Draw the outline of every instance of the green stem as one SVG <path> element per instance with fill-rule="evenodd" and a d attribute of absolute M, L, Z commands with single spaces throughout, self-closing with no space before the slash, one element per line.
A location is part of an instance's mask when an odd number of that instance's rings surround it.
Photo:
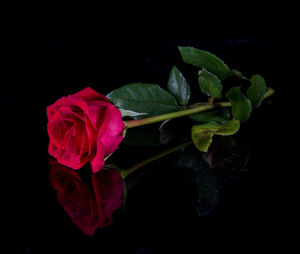
<path fill-rule="evenodd" d="M 120 172 L 123 179 L 127 178 L 126 177 L 142 167 L 152 162 L 170 154 L 182 148 L 191 144 L 192 144 L 192 141 L 189 141 L 174 147 L 161 153 L 150 157 L 142 161 L 127 169 L 121 169 Z"/>
<path fill-rule="evenodd" d="M 131 128 L 144 125 L 150 124 L 167 120 L 181 117 L 201 112 L 205 111 L 210 110 L 217 107 L 231 107 L 231 103 L 228 101 L 223 101 L 225 102 L 208 103 L 204 103 L 192 105 L 188 108 L 184 110 L 179 111 L 160 115 L 142 119 L 136 120 L 130 120 L 125 122 L 126 129 L 127 128 Z M 268 88 L 265 94 L 264 99 L 265 99 L 271 96 L 275 93 L 274 89 L 270 88 Z"/>
<path fill-rule="evenodd" d="M 199 106 L 192 108 L 187 109 L 175 112 L 164 114 L 147 118 L 136 120 L 131 120 L 124 122 L 127 124 L 125 124 L 127 128 L 131 128 L 144 125 L 150 124 L 167 120 L 168 119 L 172 119 L 185 116 L 192 114 L 198 113 L 199 112 L 208 110 L 214 108 L 214 106 L 213 106 L 208 103 L 204 103 Z"/>

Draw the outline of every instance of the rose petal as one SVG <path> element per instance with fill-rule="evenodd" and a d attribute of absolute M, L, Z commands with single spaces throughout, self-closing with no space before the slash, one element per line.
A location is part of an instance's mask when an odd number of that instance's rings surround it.
<path fill-rule="evenodd" d="M 69 95 L 67 99 L 69 100 L 69 104 L 72 104 L 70 105 L 75 106 L 81 109 L 86 116 L 90 119 L 90 122 L 93 128 L 96 130 L 98 129 L 94 121 L 91 120 L 96 117 L 94 116 L 90 113 L 89 108 L 87 102 L 80 98 L 74 97 L 76 96 Z"/>
<path fill-rule="evenodd" d="M 122 122 L 122 117 L 120 112 L 114 105 L 110 104 L 108 107 L 108 111 L 107 114 L 110 115 L 110 119 L 107 127 L 103 132 L 99 131 L 99 137 L 103 146 L 104 152 L 104 156 L 106 156 L 110 154 L 115 151 L 122 140 L 123 140 L 122 133 L 125 127 L 123 120 Z"/>
<path fill-rule="evenodd" d="M 99 171 L 104 165 L 105 163 L 104 158 L 103 147 L 100 139 L 97 140 L 97 145 L 96 152 L 95 156 L 91 162 L 92 170 L 95 173 Z"/>
<path fill-rule="evenodd" d="M 53 113 L 50 121 L 49 122 L 47 126 L 47 129 L 50 139 L 57 147 L 64 148 L 64 138 L 65 134 L 72 126 L 73 125 L 72 120 L 68 119 L 62 119 L 59 111 L 57 111 Z"/>
<path fill-rule="evenodd" d="M 85 130 L 85 123 L 83 122 L 75 122 L 73 126 L 66 132 L 64 139 L 65 149 L 69 152 L 73 154 L 80 154 L 81 149 L 82 145 L 82 138 L 84 134 Z"/>
<path fill-rule="evenodd" d="M 81 158 L 80 155 L 75 155 L 70 153 L 64 149 L 62 149 L 56 146 L 55 145 L 54 143 L 50 141 L 49 144 L 48 149 L 48 153 L 52 156 L 56 158 L 59 163 L 65 166 L 70 167 L 75 170 L 80 168 L 91 159 L 88 157 Z"/>
<path fill-rule="evenodd" d="M 94 124 L 95 125 L 97 130 L 99 130 L 100 127 L 106 129 L 108 122 L 109 115 L 107 115 L 107 108 L 110 104 L 106 103 L 108 102 L 100 101 L 89 101 L 87 103 L 89 114 L 88 113 L 89 118 Z"/>
<path fill-rule="evenodd" d="M 97 146 L 96 147 L 97 139 L 97 132 L 94 128 L 91 122 L 88 117 L 88 116 L 85 115 L 85 128 L 86 132 L 89 142 L 89 150 L 88 154 L 91 155 L 93 154 L 91 153 L 95 153 Z"/>
<path fill-rule="evenodd" d="M 90 87 L 86 87 L 86 88 L 72 95 L 72 96 L 83 99 L 86 101 L 95 100 L 99 100 L 104 101 L 110 103 L 110 102 L 107 97 L 103 96 L 105 95 L 100 94 L 91 88 Z"/>
<path fill-rule="evenodd" d="M 82 135 L 81 145 L 80 152 L 80 157 L 89 156 L 91 155 L 90 150 L 89 140 L 87 134 L 86 130 L 85 130 Z"/>

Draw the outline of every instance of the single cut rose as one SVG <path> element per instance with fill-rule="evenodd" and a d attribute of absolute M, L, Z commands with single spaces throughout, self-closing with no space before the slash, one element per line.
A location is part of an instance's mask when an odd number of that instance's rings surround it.
<path fill-rule="evenodd" d="M 104 158 L 116 150 L 123 138 L 122 133 L 125 126 L 120 112 L 105 96 L 98 93 L 91 88 L 87 87 L 81 91 L 69 96 L 61 98 L 51 105 L 47 107 L 47 113 L 48 121 L 47 128 L 50 140 L 48 150 L 49 154 L 55 157 L 60 164 L 76 169 L 81 168 L 85 163 L 90 162 L 92 167 L 93 172 L 98 172 L 104 165 Z"/>

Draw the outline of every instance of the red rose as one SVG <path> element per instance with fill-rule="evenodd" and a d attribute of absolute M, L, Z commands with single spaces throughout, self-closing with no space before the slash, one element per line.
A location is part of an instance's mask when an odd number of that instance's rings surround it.
<path fill-rule="evenodd" d="M 71 218 L 73 223 L 79 227 L 84 234 L 92 236 L 97 228 L 102 228 L 110 225 L 113 221 L 113 213 L 123 204 L 124 182 L 120 175 L 119 171 L 115 169 L 102 170 L 96 174 L 93 174 L 91 178 L 83 180 L 78 173 L 71 169 L 58 164 L 54 159 L 50 161 L 51 168 L 50 175 L 50 182 L 52 187 L 57 190 L 57 199 Z"/>
<path fill-rule="evenodd" d="M 91 88 L 87 87 L 81 91 L 67 97 L 62 97 L 53 104 L 47 107 L 48 124 L 47 128 L 50 140 L 48 150 L 50 155 L 54 156 L 60 164 L 76 169 L 81 168 L 85 163 L 90 162 L 94 173 L 98 171 L 104 166 L 104 157 L 115 151 L 122 140 L 122 132 L 125 126 L 124 125 L 120 111 L 113 105 L 110 102 L 105 96 L 98 93 Z"/>

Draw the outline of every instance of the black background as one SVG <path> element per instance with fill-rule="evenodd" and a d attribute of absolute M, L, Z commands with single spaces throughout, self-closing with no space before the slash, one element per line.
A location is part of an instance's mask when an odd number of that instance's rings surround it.
<path fill-rule="evenodd" d="M 1 197 L 2 239 L 4 244 L 0 246 L 0 252 L 15 251 L 22 253 L 39 253 L 65 251 L 79 251 L 83 253 L 110 253 L 115 248 L 132 247 L 128 249 L 130 253 L 165 253 L 174 247 L 181 246 L 184 253 L 193 253 L 205 249 L 237 250 L 241 253 L 272 253 L 276 250 L 290 248 L 297 238 L 299 218 L 297 209 L 299 181 L 297 177 L 299 144 L 296 139 L 298 135 L 298 86 L 299 66 L 298 62 L 300 41 L 289 39 L 282 40 L 232 37 L 228 38 L 192 40 L 152 40 L 136 38 L 129 40 L 82 38 L 63 39 L 55 37 L 45 39 L 30 40 L 25 38 L 15 42 L 8 50 L 11 61 L 7 63 L 11 69 L 8 82 L 2 85 L 0 94 L 1 126 Z M 138 81 L 159 84 L 165 88 L 171 68 L 175 65 L 183 72 L 194 89 L 197 84 L 190 68 L 183 64 L 177 48 L 179 46 L 192 46 L 212 52 L 222 59 L 232 68 L 238 69 L 246 76 L 257 73 L 265 78 L 267 85 L 276 89 L 276 94 L 272 105 L 259 116 L 257 120 L 250 161 L 250 175 L 245 184 L 238 184 L 227 190 L 212 216 L 196 221 L 189 220 L 183 212 L 179 197 L 183 191 L 178 178 L 168 166 L 168 160 L 155 164 L 158 169 L 151 172 L 132 191 L 128 212 L 124 215 L 119 217 L 112 226 L 96 232 L 93 238 L 86 237 L 72 223 L 56 199 L 56 192 L 49 186 L 48 139 L 46 128 L 46 107 L 62 96 L 73 93 L 89 85 L 100 93 L 105 94 L 125 84 Z M 160 245 L 166 248 L 140 248 Z"/>

